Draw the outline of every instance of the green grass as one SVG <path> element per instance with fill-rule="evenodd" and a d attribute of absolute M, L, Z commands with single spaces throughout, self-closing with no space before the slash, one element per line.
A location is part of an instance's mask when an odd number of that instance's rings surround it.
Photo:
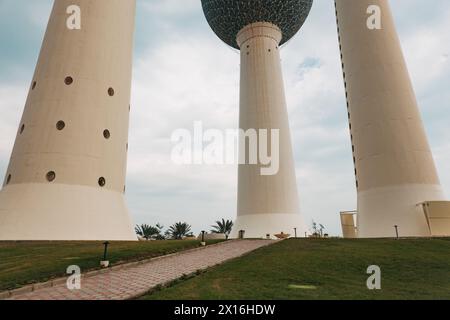
<path fill-rule="evenodd" d="M 320 240 L 292 240 L 284 241 L 268 247 L 257 250 L 250 254 L 213 268 L 208 271 L 188 280 L 175 282 L 171 287 L 159 290 L 147 295 L 141 299 L 229 299 L 234 300 L 265 299 L 450 299 L 450 239 L 362 240 L 342 240 L 338 239 Z M 368 290 L 366 286 L 367 277 L 366 270 L 369 265 L 378 265 L 381 269 L 381 279 L 382 290 Z"/>
<path fill-rule="evenodd" d="M 78 265 L 83 272 L 99 268 L 99 263 L 103 256 L 103 242 L 0 242 L 0 291 L 17 288 L 27 284 L 45 281 L 65 275 L 66 269 L 69 265 Z M 134 242 L 111 242 L 108 249 L 108 259 L 113 266 L 120 263 L 141 260 L 168 254 L 200 246 L 197 240 L 185 240 L 183 241 L 156 241 Z M 209 245 L 218 241 L 208 241 Z"/>

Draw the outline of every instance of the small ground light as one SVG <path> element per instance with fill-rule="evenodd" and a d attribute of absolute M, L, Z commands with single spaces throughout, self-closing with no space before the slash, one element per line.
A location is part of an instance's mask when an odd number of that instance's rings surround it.
<path fill-rule="evenodd" d="M 201 244 L 202 246 L 206 246 L 205 237 L 205 235 L 206 231 L 201 231 L 202 235 L 201 240 Z"/>
<path fill-rule="evenodd" d="M 109 265 L 109 261 L 107 259 L 107 253 L 108 245 L 111 243 L 107 241 L 103 243 L 104 247 L 104 252 L 103 259 L 100 263 L 101 267 L 107 268 Z"/>

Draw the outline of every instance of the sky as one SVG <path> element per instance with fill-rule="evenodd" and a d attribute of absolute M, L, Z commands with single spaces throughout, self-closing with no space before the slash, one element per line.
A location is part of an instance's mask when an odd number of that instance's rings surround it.
<path fill-rule="evenodd" d="M 133 73 L 127 185 L 127 201 L 134 223 L 161 224 L 168 226 L 178 221 L 190 222 L 195 233 L 208 228 L 218 219 L 234 219 L 236 214 L 237 182 L 237 167 L 232 165 L 215 166 L 201 165 L 177 165 L 169 160 L 173 145 L 170 140 L 172 133 L 179 128 L 193 129 L 194 121 L 202 121 L 205 128 L 227 129 L 238 127 L 239 89 L 239 54 L 220 41 L 209 27 L 203 15 L 200 0 L 138 0 Z M 313 220 L 324 225 L 329 234 L 340 235 L 339 211 L 356 209 L 356 192 L 349 131 L 333 4 L 333 0 L 315 0 L 311 13 L 303 28 L 281 51 L 301 208 L 306 224 L 310 226 Z M 390 0 L 402 45 L 440 177 L 446 194 L 450 193 L 450 2 L 446 0 Z M 0 176 L 5 173 L 42 41 L 52 4 L 52 0 L 0 0 Z"/>

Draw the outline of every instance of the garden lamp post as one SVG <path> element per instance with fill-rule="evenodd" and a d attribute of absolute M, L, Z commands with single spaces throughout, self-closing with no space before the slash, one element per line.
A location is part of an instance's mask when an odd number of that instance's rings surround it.
<path fill-rule="evenodd" d="M 100 263 L 101 266 L 105 268 L 107 268 L 109 265 L 109 261 L 107 259 L 107 255 L 108 245 L 111 243 L 107 241 L 103 243 L 104 246 L 104 250 L 103 259 Z"/>
<path fill-rule="evenodd" d="M 206 231 L 201 231 L 202 235 L 201 240 L 201 245 L 204 246 L 206 245 L 205 239 L 205 235 Z"/>
<path fill-rule="evenodd" d="M 396 239 L 399 239 L 398 225 L 394 225 L 394 226 L 396 233 Z"/>

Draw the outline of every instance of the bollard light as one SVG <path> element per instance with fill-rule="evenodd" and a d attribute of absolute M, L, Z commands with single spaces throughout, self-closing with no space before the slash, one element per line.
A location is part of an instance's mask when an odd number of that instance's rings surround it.
<path fill-rule="evenodd" d="M 107 253 L 108 245 L 111 244 L 107 241 L 103 243 L 104 247 L 104 250 L 103 259 L 100 263 L 101 267 L 106 268 L 109 266 L 109 261 L 107 259 Z"/>
<path fill-rule="evenodd" d="M 107 259 L 107 253 L 108 245 L 111 244 L 107 241 L 103 243 L 104 247 L 104 255 L 103 260 L 106 261 Z"/>
<path fill-rule="evenodd" d="M 205 231 L 201 231 L 202 235 L 202 242 L 205 242 L 205 234 L 206 232 Z"/>
<path fill-rule="evenodd" d="M 399 238 L 398 225 L 396 225 L 394 226 L 396 233 L 396 238 L 398 241 Z"/>
<path fill-rule="evenodd" d="M 297 240 L 297 228 L 294 228 L 295 237 Z"/>
<path fill-rule="evenodd" d="M 205 237 L 206 231 L 201 231 L 202 234 L 201 243 L 202 246 L 206 246 Z"/>

